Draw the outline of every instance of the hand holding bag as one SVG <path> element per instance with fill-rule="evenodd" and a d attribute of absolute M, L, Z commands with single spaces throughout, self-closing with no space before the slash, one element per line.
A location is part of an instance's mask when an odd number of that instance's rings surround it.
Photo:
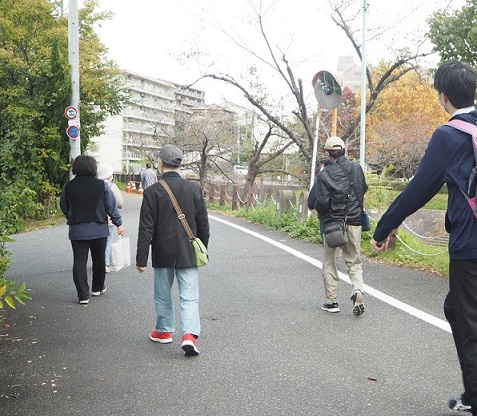
<path fill-rule="evenodd" d="M 203 243 L 199 238 L 194 236 L 180 207 L 170 188 L 165 181 L 161 179 L 159 182 L 164 188 L 167 191 L 180 220 L 192 244 L 196 259 L 196 263 L 197 267 L 201 267 L 208 264 L 208 256 L 207 249 Z"/>
<path fill-rule="evenodd" d="M 130 241 L 129 237 L 124 237 L 120 236 L 117 242 L 112 243 L 111 248 L 110 271 L 118 271 L 126 267 L 130 266 L 131 262 L 130 249 Z"/>

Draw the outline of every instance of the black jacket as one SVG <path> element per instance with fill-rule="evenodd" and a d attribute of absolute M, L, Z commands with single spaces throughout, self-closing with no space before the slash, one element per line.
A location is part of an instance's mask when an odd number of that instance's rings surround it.
<path fill-rule="evenodd" d="M 67 218 L 67 224 L 87 223 L 94 222 L 107 224 L 108 220 L 104 200 L 105 190 L 104 181 L 99 179 L 87 176 L 77 176 L 64 186 L 63 195 L 62 207 Z"/>
<path fill-rule="evenodd" d="M 359 226 L 361 223 L 361 208 L 365 194 L 368 188 L 365 179 L 363 171 L 360 165 L 347 159 L 344 155 L 336 159 L 336 163 L 328 163 L 319 173 L 315 184 L 312 189 L 309 196 L 308 205 L 310 209 L 316 209 L 318 212 L 318 216 L 326 221 L 332 219 L 344 218 L 347 224 Z M 352 187 L 346 173 L 352 180 L 356 194 Z M 345 217 L 347 204 L 349 204 L 346 219 Z"/>
<path fill-rule="evenodd" d="M 152 264 L 153 268 L 178 267 L 192 267 L 196 265 L 195 257 L 192 245 L 174 208 L 169 196 L 163 186 L 158 182 L 148 187 L 144 192 L 140 215 L 137 246 L 136 266 L 146 267 L 149 253 L 149 247 L 152 246 Z M 188 181 L 175 172 L 167 172 L 162 175 L 162 179 L 169 185 L 194 235 L 202 240 L 205 246 L 209 244 L 209 231 L 208 214 L 200 188 L 197 184 Z"/>

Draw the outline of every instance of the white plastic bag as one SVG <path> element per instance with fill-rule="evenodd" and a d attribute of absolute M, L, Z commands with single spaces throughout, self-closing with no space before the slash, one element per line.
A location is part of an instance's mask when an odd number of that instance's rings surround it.
<path fill-rule="evenodd" d="M 130 241 L 129 237 L 124 237 L 120 236 L 117 242 L 112 243 L 110 265 L 110 271 L 118 271 L 126 267 L 130 266 L 131 262 L 130 249 Z"/>

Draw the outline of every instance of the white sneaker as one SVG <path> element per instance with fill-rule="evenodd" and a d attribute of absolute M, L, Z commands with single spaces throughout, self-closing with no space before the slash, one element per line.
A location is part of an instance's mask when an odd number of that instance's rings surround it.
<path fill-rule="evenodd" d="M 79 304 L 85 304 L 83 305 L 88 304 L 89 304 L 89 299 L 85 299 L 83 300 L 79 300 Z"/>
<path fill-rule="evenodd" d="M 95 292 L 91 292 L 91 295 L 94 296 L 100 296 L 100 295 L 105 293 L 107 289 L 107 288 L 105 285 L 104 288 L 100 291 Z"/>

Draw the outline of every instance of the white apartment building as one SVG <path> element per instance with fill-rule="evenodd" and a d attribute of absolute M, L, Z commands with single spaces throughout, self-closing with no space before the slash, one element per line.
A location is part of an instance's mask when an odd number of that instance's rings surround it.
<path fill-rule="evenodd" d="M 137 74 L 123 70 L 123 75 L 130 94 L 130 102 L 126 104 L 121 114 L 117 116 L 107 118 L 104 123 L 104 132 L 100 137 L 92 138 L 88 152 L 101 163 L 108 163 L 113 167 L 115 172 L 130 173 L 138 173 L 142 171 L 149 156 L 159 149 L 174 136 L 174 127 L 177 113 L 183 111 L 189 112 L 195 106 L 204 104 L 205 92 L 186 87 L 170 82 Z"/>
<path fill-rule="evenodd" d="M 337 80 L 343 88 L 346 86 L 350 88 L 355 94 L 361 87 L 361 67 L 355 64 L 352 56 L 340 56 L 338 60 L 337 71 Z"/>

